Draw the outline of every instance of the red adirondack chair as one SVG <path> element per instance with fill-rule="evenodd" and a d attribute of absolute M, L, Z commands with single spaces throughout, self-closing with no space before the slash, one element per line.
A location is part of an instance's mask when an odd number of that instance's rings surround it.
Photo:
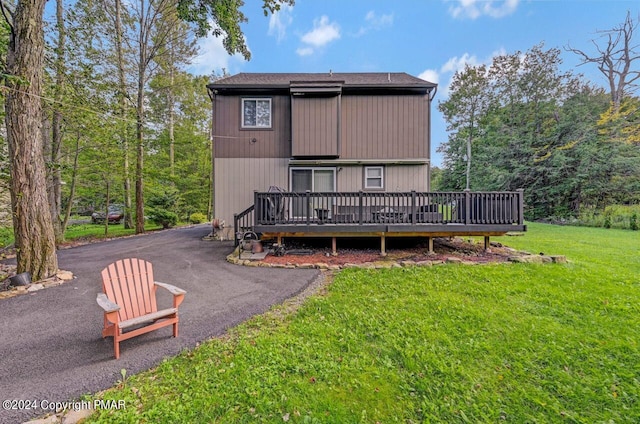
<path fill-rule="evenodd" d="M 150 262 L 135 258 L 131 258 L 116 261 L 102 270 L 103 289 L 104 293 L 98 293 L 97 302 L 104 310 L 104 327 L 102 334 L 103 338 L 112 336 L 114 341 L 114 349 L 116 360 L 120 355 L 120 342 L 145 333 L 173 324 L 173 336 L 178 337 L 178 308 L 184 299 L 185 291 L 169 284 L 154 281 L 152 266 Z M 167 290 L 173 295 L 173 307 L 160 310 L 157 309 L 156 291 L 159 286 Z"/>

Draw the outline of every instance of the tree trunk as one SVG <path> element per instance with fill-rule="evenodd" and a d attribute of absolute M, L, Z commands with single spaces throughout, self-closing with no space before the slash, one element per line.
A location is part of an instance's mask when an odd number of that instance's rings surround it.
<path fill-rule="evenodd" d="M 136 234 L 144 233 L 144 214 L 143 171 L 144 149 L 143 141 L 144 141 L 143 125 L 144 113 L 143 109 L 144 105 L 143 83 L 141 80 L 139 84 L 137 122 L 137 150 L 136 173 L 135 193 L 136 197 Z"/>
<path fill-rule="evenodd" d="M 11 166 L 11 196 L 18 272 L 30 272 L 34 281 L 52 276 L 57 270 L 57 259 L 54 233 L 46 191 L 46 178 L 43 148 L 41 91 L 44 55 L 43 13 L 46 0 L 18 1 L 13 20 L 13 27 L 7 55 L 7 73 L 11 78 L 7 80 L 6 115 L 7 136 Z"/>
<path fill-rule="evenodd" d="M 144 224 L 145 220 L 144 213 L 143 170 L 144 148 L 143 141 L 144 143 L 144 96 L 147 53 L 146 37 L 150 34 L 146 34 L 145 10 L 144 1 L 140 1 L 140 10 L 139 27 L 140 25 L 139 42 L 138 83 L 137 102 L 137 108 L 136 115 L 137 119 L 136 134 L 137 143 L 136 180 L 135 186 L 136 202 L 136 234 L 144 233 Z"/>
<path fill-rule="evenodd" d="M 169 75 L 170 79 L 169 84 L 168 100 L 167 98 L 168 105 L 167 105 L 169 114 L 168 121 L 169 119 L 168 127 L 169 139 L 170 173 L 171 177 L 175 177 L 175 153 L 174 116 L 175 101 L 174 92 L 174 52 L 175 46 L 172 41 L 170 45 Z"/>
<path fill-rule="evenodd" d="M 105 175 L 106 193 L 105 215 L 104 228 L 104 233 L 105 237 L 108 236 L 109 217 L 110 195 L 110 191 L 111 185 L 108 174 L 106 177 Z"/>
<path fill-rule="evenodd" d="M 127 95 L 122 40 L 122 22 L 121 11 L 122 7 L 121 0 L 115 0 L 115 22 L 116 44 L 116 52 L 118 64 L 118 70 L 120 106 L 120 113 L 122 129 L 121 134 L 122 147 L 124 156 L 123 167 L 124 204 L 125 208 L 124 229 L 133 229 L 132 210 L 130 169 L 129 160 L 129 148 L 127 128 L 126 111 L 126 99 Z"/>
<path fill-rule="evenodd" d="M 56 77 L 55 94 L 55 102 L 53 106 L 53 115 L 51 133 L 52 137 L 50 149 L 50 164 L 49 168 L 50 176 L 50 187 L 49 196 L 50 208 L 56 243 L 58 244 L 64 241 L 64 234 L 60 218 L 61 212 L 61 181 L 60 152 L 62 143 L 63 123 L 62 105 L 63 95 L 63 90 L 65 79 L 65 50 L 66 36 L 64 22 L 63 0 L 56 0 L 56 14 L 58 35 L 57 48 L 57 56 L 55 66 Z"/>
<path fill-rule="evenodd" d="M 70 186 L 70 190 L 68 202 L 66 207 L 62 224 L 62 229 L 63 235 L 66 230 L 68 224 L 75 195 L 77 179 L 78 167 L 78 161 L 80 149 L 80 132 L 77 135 L 72 174 Z"/>
<path fill-rule="evenodd" d="M 175 177 L 175 154 L 174 115 L 174 86 L 173 88 L 174 80 L 174 73 L 173 64 L 171 64 L 170 75 L 170 85 L 168 98 L 169 120 L 168 127 L 169 137 L 170 147 L 169 145 L 170 167 L 170 173 L 171 177 Z"/>

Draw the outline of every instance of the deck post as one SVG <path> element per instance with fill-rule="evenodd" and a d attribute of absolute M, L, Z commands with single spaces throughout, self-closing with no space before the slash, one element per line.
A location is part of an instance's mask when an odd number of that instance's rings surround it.
<path fill-rule="evenodd" d="M 484 236 L 484 249 L 485 251 L 489 250 L 490 246 L 490 236 Z"/>
<path fill-rule="evenodd" d="M 519 225 L 523 225 L 524 219 L 524 197 L 523 195 L 524 189 L 521 188 L 516 190 L 518 194 L 518 223 Z"/>
<path fill-rule="evenodd" d="M 238 236 L 239 231 L 238 224 L 238 214 L 234 214 L 234 247 L 236 247 L 239 245 Z"/>
<path fill-rule="evenodd" d="M 259 198 L 257 190 L 254 190 L 254 221 L 253 223 L 254 227 L 258 224 L 262 224 L 262 220 L 264 215 L 264 213 L 262 210 L 262 205 L 259 204 L 258 198 Z"/>
<path fill-rule="evenodd" d="M 387 256 L 386 249 L 386 237 L 383 232 L 383 234 L 381 236 L 381 255 L 382 257 L 386 257 Z"/>
<path fill-rule="evenodd" d="M 332 251 L 331 255 L 333 256 L 337 256 L 337 241 L 335 236 L 333 237 L 332 238 Z"/>
<path fill-rule="evenodd" d="M 309 225 L 310 225 L 311 210 L 310 195 L 310 190 L 306 190 L 306 215 L 306 224 Z"/>
<path fill-rule="evenodd" d="M 428 254 L 433 254 L 434 252 L 434 250 L 433 237 L 427 237 L 428 247 Z"/>
<path fill-rule="evenodd" d="M 416 217 L 417 213 L 416 204 L 416 191 L 412 189 L 411 194 L 411 224 L 414 225 L 416 224 Z"/>
<path fill-rule="evenodd" d="M 466 189 L 464 190 L 465 196 L 465 225 L 469 225 L 471 220 L 470 218 L 471 212 L 471 193 L 470 189 Z"/>
<path fill-rule="evenodd" d="M 359 225 L 362 225 L 363 223 L 363 191 L 361 191 L 363 190 L 359 191 L 359 195 L 358 214 L 358 219 Z"/>

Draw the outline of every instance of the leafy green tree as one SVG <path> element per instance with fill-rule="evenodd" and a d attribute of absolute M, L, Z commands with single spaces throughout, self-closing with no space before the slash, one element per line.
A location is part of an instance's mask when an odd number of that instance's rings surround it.
<path fill-rule="evenodd" d="M 472 159 L 472 145 L 474 141 L 480 134 L 481 122 L 484 118 L 490 104 L 489 81 L 486 67 L 482 65 L 473 67 L 467 64 L 463 71 L 456 72 L 452 80 L 449 98 L 438 106 L 448 124 L 448 129 L 454 143 L 465 140 L 466 153 L 462 156 L 466 163 L 465 180 L 465 188 L 469 191 Z"/>

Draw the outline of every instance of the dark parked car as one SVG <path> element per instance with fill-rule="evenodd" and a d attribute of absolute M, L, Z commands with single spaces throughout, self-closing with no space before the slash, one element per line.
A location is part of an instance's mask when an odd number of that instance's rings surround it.
<path fill-rule="evenodd" d="M 109 206 L 108 211 L 108 222 L 111 224 L 119 224 L 124 217 L 124 209 L 122 205 L 113 204 Z M 96 224 L 105 223 L 105 211 L 98 211 L 91 214 L 92 223 Z"/>

